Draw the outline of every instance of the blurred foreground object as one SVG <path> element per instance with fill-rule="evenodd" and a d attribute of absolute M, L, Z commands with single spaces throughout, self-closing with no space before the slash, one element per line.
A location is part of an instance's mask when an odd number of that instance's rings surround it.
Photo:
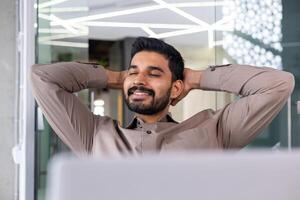
<path fill-rule="evenodd" d="M 225 200 L 300 200 L 300 152 L 228 152 L 224 153 L 218 152 L 202 152 L 195 154 L 186 154 L 180 153 L 160 156 L 156 155 L 151 155 L 144 157 L 107 158 L 103 159 L 59 157 L 52 162 L 49 186 L 47 193 L 47 200 L 80 200 L 84 199 L 93 200 L 154 200 L 158 199 L 167 200 L 197 200 L 201 199 L 210 200 L 220 199 Z"/>

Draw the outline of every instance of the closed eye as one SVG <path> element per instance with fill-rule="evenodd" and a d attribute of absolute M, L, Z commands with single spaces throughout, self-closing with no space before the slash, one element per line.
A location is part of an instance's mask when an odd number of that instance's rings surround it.
<path fill-rule="evenodd" d="M 160 77 L 162 75 L 158 74 L 149 74 L 150 76 L 155 77 Z"/>
<path fill-rule="evenodd" d="M 127 74 L 132 75 L 136 75 L 138 73 L 136 72 L 130 72 Z"/>

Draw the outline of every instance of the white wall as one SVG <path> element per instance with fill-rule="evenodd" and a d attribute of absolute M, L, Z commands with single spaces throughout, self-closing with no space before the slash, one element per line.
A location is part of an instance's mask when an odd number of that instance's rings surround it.
<path fill-rule="evenodd" d="M 207 109 L 211 109 L 216 110 L 223 107 L 234 99 L 234 95 L 228 93 L 222 92 L 217 92 L 198 90 L 193 90 L 180 102 L 176 106 L 171 108 L 171 112 L 174 119 L 178 121 L 182 121 L 190 117 L 203 110 Z M 176 48 L 182 55 L 185 61 L 185 67 L 191 68 L 197 70 L 202 70 L 206 69 L 210 65 L 214 65 L 216 61 L 215 60 L 215 49 L 211 48 L 195 46 L 178 46 L 174 45 Z M 222 60 L 223 56 L 221 51 L 218 49 L 218 64 Z"/>
<path fill-rule="evenodd" d="M 16 119 L 15 112 L 15 106 L 17 102 L 15 102 L 16 76 L 17 76 L 16 69 L 16 33 L 16 1 L 8 0 L 1 0 L 0 3 L 0 74 L 0 126 L 1 127 L 0 134 L 0 200 L 12 200 L 14 197 L 14 178 L 15 166 L 11 154 L 11 150 L 14 144 L 14 124 Z"/>

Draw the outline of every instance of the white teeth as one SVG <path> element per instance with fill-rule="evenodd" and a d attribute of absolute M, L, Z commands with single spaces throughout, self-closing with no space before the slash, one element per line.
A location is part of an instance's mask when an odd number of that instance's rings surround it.
<path fill-rule="evenodd" d="M 143 92 L 136 91 L 135 93 L 134 91 L 134 94 L 139 95 L 149 95 L 147 93 Z"/>

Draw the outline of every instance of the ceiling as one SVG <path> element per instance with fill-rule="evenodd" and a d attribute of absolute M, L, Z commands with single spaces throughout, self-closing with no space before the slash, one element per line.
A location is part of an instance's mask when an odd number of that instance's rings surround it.
<path fill-rule="evenodd" d="M 232 31 L 232 16 L 223 11 L 228 7 L 233 5 L 232 1 L 198 0 L 189 0 L 187 1 L 179 0 L 84 0 L 54 0 L 40 2 L 38 6 L 39 19 L 39 39 L 40 43 L 55 45 L 73 45 L 77 42 L 79 47 L 85 47 L 84 42 L 78 42 L 88 38 L 104 40 L 118 40 L 126 37 L 149 36 L 163 39 L 173 44 L 210 46 L 211 47 L 222 43 L 222 38 L 220 33 L 223 31 Z"/>

